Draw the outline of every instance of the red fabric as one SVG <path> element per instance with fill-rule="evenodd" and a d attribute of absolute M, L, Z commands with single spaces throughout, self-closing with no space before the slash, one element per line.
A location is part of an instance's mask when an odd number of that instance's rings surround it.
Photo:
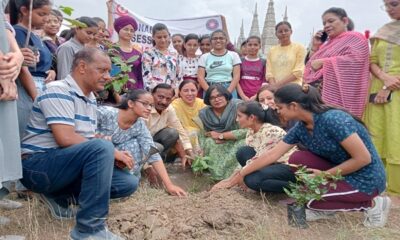
<path fill-rule="evenodd" d="M 369 49 L 368 40 L 360 33 L 350 31 L 345 32 L 334 38 L 329 40 L 326 44 L 322 45 L 318 51 L 310 58 L 306 65 L 304 73 L 304 81 L 308 83 L 323 79 L 322 96 L 323 100 L 329 104 L 345 108 L 353 114 L 361 118 L 367 101 L 370 74 L 369 73 Z M 324 64 L 322 68 L 316 71 L 311 68 L 311 62 L 318 59 L 322 59 Z"/>
<path fill-rule="evenodd" d="M 365 210 L 371 207 L 372 201 L 379 193 L 375 193 L 370 195 L 358 191 L 352 187 L 349 183 L 343 180 L 336 182 L 336 188 L 329 188 L 328 192 L 324 195 L 322 201 L 312 200 L 306 205 L 310 209 L 316 210 L 347 211 L 354 211 Z M 327 170 L 333 167 L 331 163 L 324 159 L 308 151 L 297 151 L 290 156 L 289 163 L 292 164 L 307 166 L 309 168 L 317 169 L 323 171 Z"/>

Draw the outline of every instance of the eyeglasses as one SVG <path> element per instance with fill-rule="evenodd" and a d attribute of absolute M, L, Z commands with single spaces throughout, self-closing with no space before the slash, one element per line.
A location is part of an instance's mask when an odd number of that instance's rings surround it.
<path fill-rule="evenodd" d="M 217 94 L 216 96 L 212 96 L 208 99 L 211 101 L 214 101 L 218 98 L 224 97 L 224 95 L 222 94 Z"/>
<path fill-rule="evenodd" d="M 211 40 L 216 41 L 221 40 L 219 41 L 223 41 L 227 39 L 224 37 L 212 37 Z"/>
<path fill-rule="evenodd" d="M 149 108 L 150 107 L 151 108 L 155 107 L 153 106 L 155 105 L 147 102 L 145 102 L 138 100 L 135 101 L 138 102 L 142 104 L 144 106 L 142 107 Z"/>
<path fill-rule="evenodd" d="M 392 8 L 394 8 L 398 7 L 400 3 L 398 2 L 400 1 L 393 1 L 388 3 L 380 6 L 381 10 L 386 11 Z"/>

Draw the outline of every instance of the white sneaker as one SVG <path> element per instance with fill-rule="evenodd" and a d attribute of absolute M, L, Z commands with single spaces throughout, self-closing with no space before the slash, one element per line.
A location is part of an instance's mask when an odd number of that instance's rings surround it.
<path fill-rule="evenodd" d="M 365 217 L 364 223 L 363 221 L 364 226 L 371 228 L 378 227 L 384 227 L 387 221 L 390 208 L 391 204 L 391 200 L 389 197 L 385 196 L 378 196 L 374 198 L 375 207 L 371 208 L 365 212 Z"/>
<path fill-rule="evenodd" d="M 17 209 L 22 207 L 22 204 L 18 202 L 7 199 L 3 199 L 1 200 L 0 201 L 0 208 L 8 210 Z"/>
<path fill-rule="evenodd" d="M 331 211 L 318 211 L 314 210 L 306 209 L 306 221 L 315 221 L 323 219 L 330 219 L 334 217 L 335 216 L 335 212 Z"/>
<path fill-rule="evenodd" d="M 16 235 L 8 235 L 4 236 L 0 236 L 0 240 L 25 240 L 25 237 Z"/>

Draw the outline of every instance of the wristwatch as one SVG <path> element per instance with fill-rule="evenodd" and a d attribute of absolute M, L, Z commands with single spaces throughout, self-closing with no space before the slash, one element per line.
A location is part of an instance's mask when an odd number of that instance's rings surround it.
<path fill-rule="evenodd" d="M 384 85 L 382 88 L 383 90 L 387 90 L 387 86 Z"/>
<path fill-rule="evenodd" d="M 224 136 L 222 132 L 218 137 L 219 140 L 223 140 L 224 138 Z"/>

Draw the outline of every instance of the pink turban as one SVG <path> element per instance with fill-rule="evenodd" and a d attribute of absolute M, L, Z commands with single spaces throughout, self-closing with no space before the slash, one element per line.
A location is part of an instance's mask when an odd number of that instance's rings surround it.
<path fill-rule="evenodd" d="M 116 19 L 114 23 L 114 27 L 115 31 L 119 33 L 119 31 L 123 28 L 128 25 L 132 25 L 133 29 L 136 31 L 138 29 L 138 25 L 135 19 L 127 15 L 126 16 L 122 16 Z"/>

